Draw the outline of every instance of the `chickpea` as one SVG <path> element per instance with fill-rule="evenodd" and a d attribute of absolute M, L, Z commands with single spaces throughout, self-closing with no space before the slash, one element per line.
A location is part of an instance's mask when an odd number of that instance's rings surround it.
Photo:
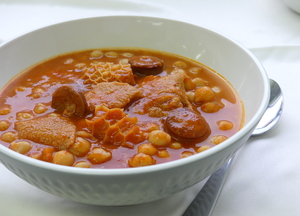
<path fill-rule="evenodd" d="M 103 52 L 100 50 L 94 50 L 91 54 L 92 57 L 95 58 L 101 58 L 103 56 Z"/>
<path fill-rule="evenodd" d="M 187 66 L 187 64 L 185 62 L 181 61 L 177 61 L 173 63 L 173 67 L 180 68 L 186 68 Z"/>
<path fill-rule="evenodd" d="M 76 69 L 79 69 L 80 70 L 85 68 L 86 64 L 84 63 L 78 63 L 75 65 Z"/>
<path fill-rule="evenodd" d="M 220 120 L 222 121 L 218 121 L 217 124 L 219 128 L 219 129 L 224 130 L 229 130 L 233 128 L 233 123 L 229 121 L 225 120 Z"/>
<path fill-rule="evenodd" d="M 215 144 L 215 145 L 219 144 L 228 139 L 229 138 L 223 135 L 215 135 L 217 136 L 213 136 L 211 140 L 211 143 Z"/>
<path fill-rule="evenodd" d="M 74 61 L 74 59 L 70 58 L 68 60 L 67 58 L 64 62 L 64 64 L 72 64 Z"/>
<path fill-rule="evenodd" d="M 6 107 L 1 109 L 0 110 L 0 115 L 6 115 L 10 113 L 11 112 L 11 108 Z"/>
<path fill-rule="evenodd" d="M 166 150 L 160 150 L 158 153 L 158 157 L 162 158 L 166 158 L 170 157 L 170 155 L 168 151 Z"/>
<path fill-rule="evenodd" d="M 128 64 L 129 63 L 129 59 L 121 59 L 119 62 L 119 64 Z"/>
<path fill-rule="evenodd" d="M 215 86 L 216 87 L 212 87 L 212 90 L 216 93 L 220 93 L 221 91 L 221 89 L 219 87 Z"/>
<path fill-rule="evenodd" d="M 31 143 L 24 141 L 20 141 L 18 142 L 12 142 L 9 147 L 11 149 L 19 153 L 24 154 L 25 154 L 30 151 L 32 147 Z"/>
<path fill-rule="evenodd" d="M 52 85 L 48 82 L 44 82 L 46 83 L 43 83 L 42 87 L 47 88 L 48 88 Z"/>
<path fill-rule="evenodd" d="M 178 142 L 175 142 L 171 144 L 170 147 L 174 149 L 178 149 L 182 148 L 182 144 Z"/>
<path fill-rule="evenodd" d="M 115 58 L 119 55 L 118 54 L 117 52 L 110 51 L 112 52 L 107 52 L 106 51 L 105 56 L 111 58 Z"/>
<path fill-rule="evenodd" d="M 196 87 L 196 86 L 193 82 L 189 77 L 187 77 L 184 79 L 184 83 L 186 91 L 194 90 Z"/>
<path fill-rule="evenodd" d="M 41 103 L 38 103 L 34 108 L 34 112 L 37 114 L 41 114 L 47 111 L 48 109 L 46 105 Z"/>
<path fill-rule="evenodd" d="M 197 103 L 201 103 L 208 102 L 214 100 L 215 95 L 214 94 L 214 93 L 210 87 L 204 86 L 202 87 L 201 87 L 197 89 L 196 88 L 194 100 Z"/>
<path fill-rule="evenodd" d="M 74 167 L 85 168 L 90 168 L 91 166 L 91 164 L 85 161 L 81 161 L 77 162 L 74 166 Z"/>
<path fill-rule="evenodd" d="M 54 116 L 61 116 L 61 114 L 57 113 L 51 113 L 48 115 L 49 117 Z"/>
<path fill-rule="evenodd" d="M 45 91 L 45 89 L 41 87 L 34 87 L 32 90 L 31 96 L 36 99 L 41 97 L 42 95 Z"/>
<path fill-rule="evenodd" d="M 85 156 L 89 151 L 91 146 L 90 142 L 80 137 L 77 137 L 75 142 L 68 150 L 72 153 L 77 156 Z"/>
<path fill-rule="evenodd" d="M 138 153 L 142 153 L 152 156 L 156 154 L 158 150 L 153 145 L 149 143 L 144 143 L 146 144 L 142 144 L 138 146 Z"/>
<path fill-rule="evenodd" d="M 161 130 L 157 130 L 150 132 L 148 136 L 148 141 L 154 145 L 157 146 L 168 146 L 170 144 L 171 140 L 171 136 L 167 133 Z"/>
<path fill-rule="evenodd" d="M 53 159 L 53 154 L 55 151 L 56 150 L 52 147 L 46 147 L 48 148 L 44 148 L 42 152 L 41 159 L 42 160 L 47 162 L 51 162 Z"/>
<path fill-rule="evenodd" d="M 207 83 L 208 82 L 200 78 L 195 78 L 191 81 L 195 84 L 196 87 L 202 87 L 206 85 Z"/>
<path fill-rule="evenodd" d="M 122 56 L 129 58 L 135 56 L 131 53 L 123 53 Z"/>
<path fill-rule="evenodd" d="M 107 79 L 111 77 L 112 76 L 110 72 L 106 71 L 102 73 L 102 77 L 105 79 Z"/>
<path fill-rule="evenodd" d="M 204 151 L 210 149 L 210 146 L 201 146 L 196 150 L 198 154 L 199 153 Z"/>
<path fill-rule="evenodd" d="M 186 91 L 187 98 L 188 96 L 189 101 L 194 102 L 195 94 L 194 92 L 188 91 L 187 93 Z"/>
<path fill-rule="evenodd" d="M 184 69 L 176 68 L 170 73 L 173 74 L 186 74 Z"/>
<path fill-rule="evenodd" d="M 137 167 L 153 165 L 156 163 L 155 159 L 154 159 L 149 155 L 143 153 L 139 153 L 135 155 L 128 161 L 128 165 L 131 167 Z"/>
<path fill-rule="evenodd" d="M 56 164 L 68 166 L 72 166 L 74 164 L 75 160 L 74 155 L 71 153 L 65 150 L 61 150 L 61 151 L 56 152 L 53 157 L 53 163 Z"/>
<path fill-rule="evenodd" d="M 78 131 L 77 130 L 76 135 L 83 138 L 92 138 L 92 134 L 88 132 L 84 131 Z"/>
<path fill-rule="evenodd" d="M 10 125 L 11 124 L 7 121 L 6 120 L 2 120 L 1 122 L 0 120 L 0 131 L 4 131 L 8 129 Z"/>
<path fill-rule="evenodd" d="M 117 64 L 112 64 L 108 67 L 110 67 L 112 71 L 118 70 L 122 68 L 123 67 Z"/>
<path fill-rule="evenodd" d="M 28 156 L 35 159 L 41 160 L 42 156 L 42 153 L 40 152 L 35 152 L 28 155 Z"/>
<path fill-rule="evenodd" d="M 16 140 L 17 138 L 17 133 L 13 132 L 6 132 L 2 134 L 1 139 L 2 141 L 10 143 Z"/>
<path fill-rule="evenodd" d="M 182 151 L 181 158 L 183 158 L 188 157 L 194 155 L 194 153 L 189 151 L 184 151 L 183 153 Z"/>
<path fill-rule="evenodd" d="M 112 153 L 107 150 L 104 149 L 100 147 L 97 147 L 93 149 L 91 153 L 87 156 L 87 158 L 91 163 L 95 164 L 99 164 L 109 161 L 112 157 Z"/>
<path fill-rule="evenodd" d="M 190 73 L 195 74 L 200 74 L 203 70 L 203 68 L 198 67 L 194 67 L 190 69 Z"/>
<path fill-rule="evenodd" d="M 25 113 L 17 113 L 16 119 L 19 120 L 24 120 L 33 118 L 33 115 L 29 113 L 23 112 Z"/>
<path fill-rule="evenodd" d="M 129 63 L 129 59 L 125 58 L 123 60 L 122 58 L 119 62 L 119 64 L 128 64 Z"/>
<path fill-rule="evenodd" d="M 201 110 L 207 113 L 211 113 L 218 112 L 222 107 L 223 109 L 224 105 L 219 103 L 215 101 L 211 101 L 213 102 L 208 102 L 201 105 Z"/>

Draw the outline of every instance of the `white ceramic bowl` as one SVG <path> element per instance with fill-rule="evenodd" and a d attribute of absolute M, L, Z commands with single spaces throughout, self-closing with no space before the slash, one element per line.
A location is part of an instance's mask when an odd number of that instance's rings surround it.
<path fill-rule="evenodd" d="M 44 162 L 24 156 L 0 145 L 0 155 L 1 163 L 14 173 L 31 184 L 43 190 L 55 195 L 79 202 L 100 205 L 114 206 L 138 204 L 163 198 L 185 189 L 204 179 L 217 169 L 236 152 L 249 137 L 265 110 L 269 99 L 269 85 L 268 78 L 263 68 L 256 58 L 246 49 L 226 36 L 203 27 L 172 20 L 158 18 L 127 16 L 113 16 L 111 17 L 101 17 L 76 20 L 45 27 L 20 36 L 7 42 L 0 47 L 0 86 L 2 86 L 18 73 L 29 66 L 46 58 L 62 53 L 77 50 L 106 47 L 141 47 L 162 50 L 178 54 L 195 59 L 214 69 L 228 79 L 239 93 L 244 103 L 246 111 L 246 124 L 239 132 L 221 144 L 200 154 L 195 155 L 175 161 L 146 167 L 117 169 L 86 169 L 62 166 Z"/>

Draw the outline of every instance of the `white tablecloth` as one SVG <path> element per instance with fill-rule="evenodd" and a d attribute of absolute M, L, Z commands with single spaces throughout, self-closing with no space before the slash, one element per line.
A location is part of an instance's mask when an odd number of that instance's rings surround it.
<path fill-rule="evenodd" d="M 281 86 L 285 96 L 284 113 L 278 125 L 271 131 L 266 134 L 250 139 L 246 145 L 238 152 L 218 202 L 212 216 L 257 216 L 261 215 L 265 216 L 300 215 L 300 209 L 299 201 L 300 195 L 300 134 L 298 129 L 300 89 L 300 15 L 292 11 L 280 0 L 154 0 L 150 1 L 142 0 L 48 0 L 0 0 L 0 43 L 32 29 L 59 22 L 77 18 L 110 15 L 141 15 L 170 18 L 205 26 L 223 33 L 233 38 L 252 50 L 265 67 L 270 77 L 276 80 Z M 17 177 L 0 164 L 0 215 L 11 216 L 28 215 L 35 216 L 62 215 L 66 216 L 131 215 L 155 216 L 160 215 L 180 216 L 196 194 L 203 184 L 203 181 L 189 189 L 166 199 L 146 204 L 127 207 L 106 207 L 92 206 L 71 202 L 46 193 L 30 185 Z"/>

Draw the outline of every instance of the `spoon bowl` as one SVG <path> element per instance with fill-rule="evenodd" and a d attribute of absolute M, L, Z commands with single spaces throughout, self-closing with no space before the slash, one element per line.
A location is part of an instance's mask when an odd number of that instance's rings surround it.
<path fill-rule="evenodd" d="M 276 125 L 280 118 L 282 112 L 283 106 L 283 95 L 280 87 L 277 82 L 271 79 L 269 80 L 270 84 L 270 87 L 271 91 L 270 95 L 269 104 L 263 116 L 256 127 L 252 134 L 252 136 L 254 136 L 262 134 L 268 131 Z"/>

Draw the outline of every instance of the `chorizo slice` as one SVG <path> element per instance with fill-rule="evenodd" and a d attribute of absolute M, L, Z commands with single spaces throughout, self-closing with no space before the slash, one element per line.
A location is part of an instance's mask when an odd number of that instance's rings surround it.
<path fill-rule="evenodd" d="M 206 137 L 210 134 L 210 128 L 208 124 L 204 118 L 198 113 L 188 108 L 178 108 L 169 112 L 165 122 L 166 130 L 176 139 L 197 139 L 201 138 Z"/>
<path fill-rule="evenodd" d="M 69 120 L 71 119 L 61 116 L 52 115 L 48 116 L 38 117 L 33 119 L 20 121 L 15 123 L 15 127 L 18 132 L 18 139 L 26 139 L 38 143 L 54 147 L 56 149 L 60 150 L 64 150 L 74 144 L 76 136 L 76 126 Z"/>
<path fill-rule="evenodd" d="M 67 116 L 72 116 L 83 117 L 86 113 L 86 107 L 87 107 L 85 98 L 82 93 L 76 91 L 70 86 L 60 86 L 52 95 L 52 102 L 51 107 L 58 110 L 60 112 Z"/>
<path fill-rule="evenodd" d="M 158 74 L 162 72 L 164 68 L 164 61 L 156 57 L 150 56 L 134 56 L 129 59 L 129 60 L 133 73 L 141 75 L 154 75 Z"/>

